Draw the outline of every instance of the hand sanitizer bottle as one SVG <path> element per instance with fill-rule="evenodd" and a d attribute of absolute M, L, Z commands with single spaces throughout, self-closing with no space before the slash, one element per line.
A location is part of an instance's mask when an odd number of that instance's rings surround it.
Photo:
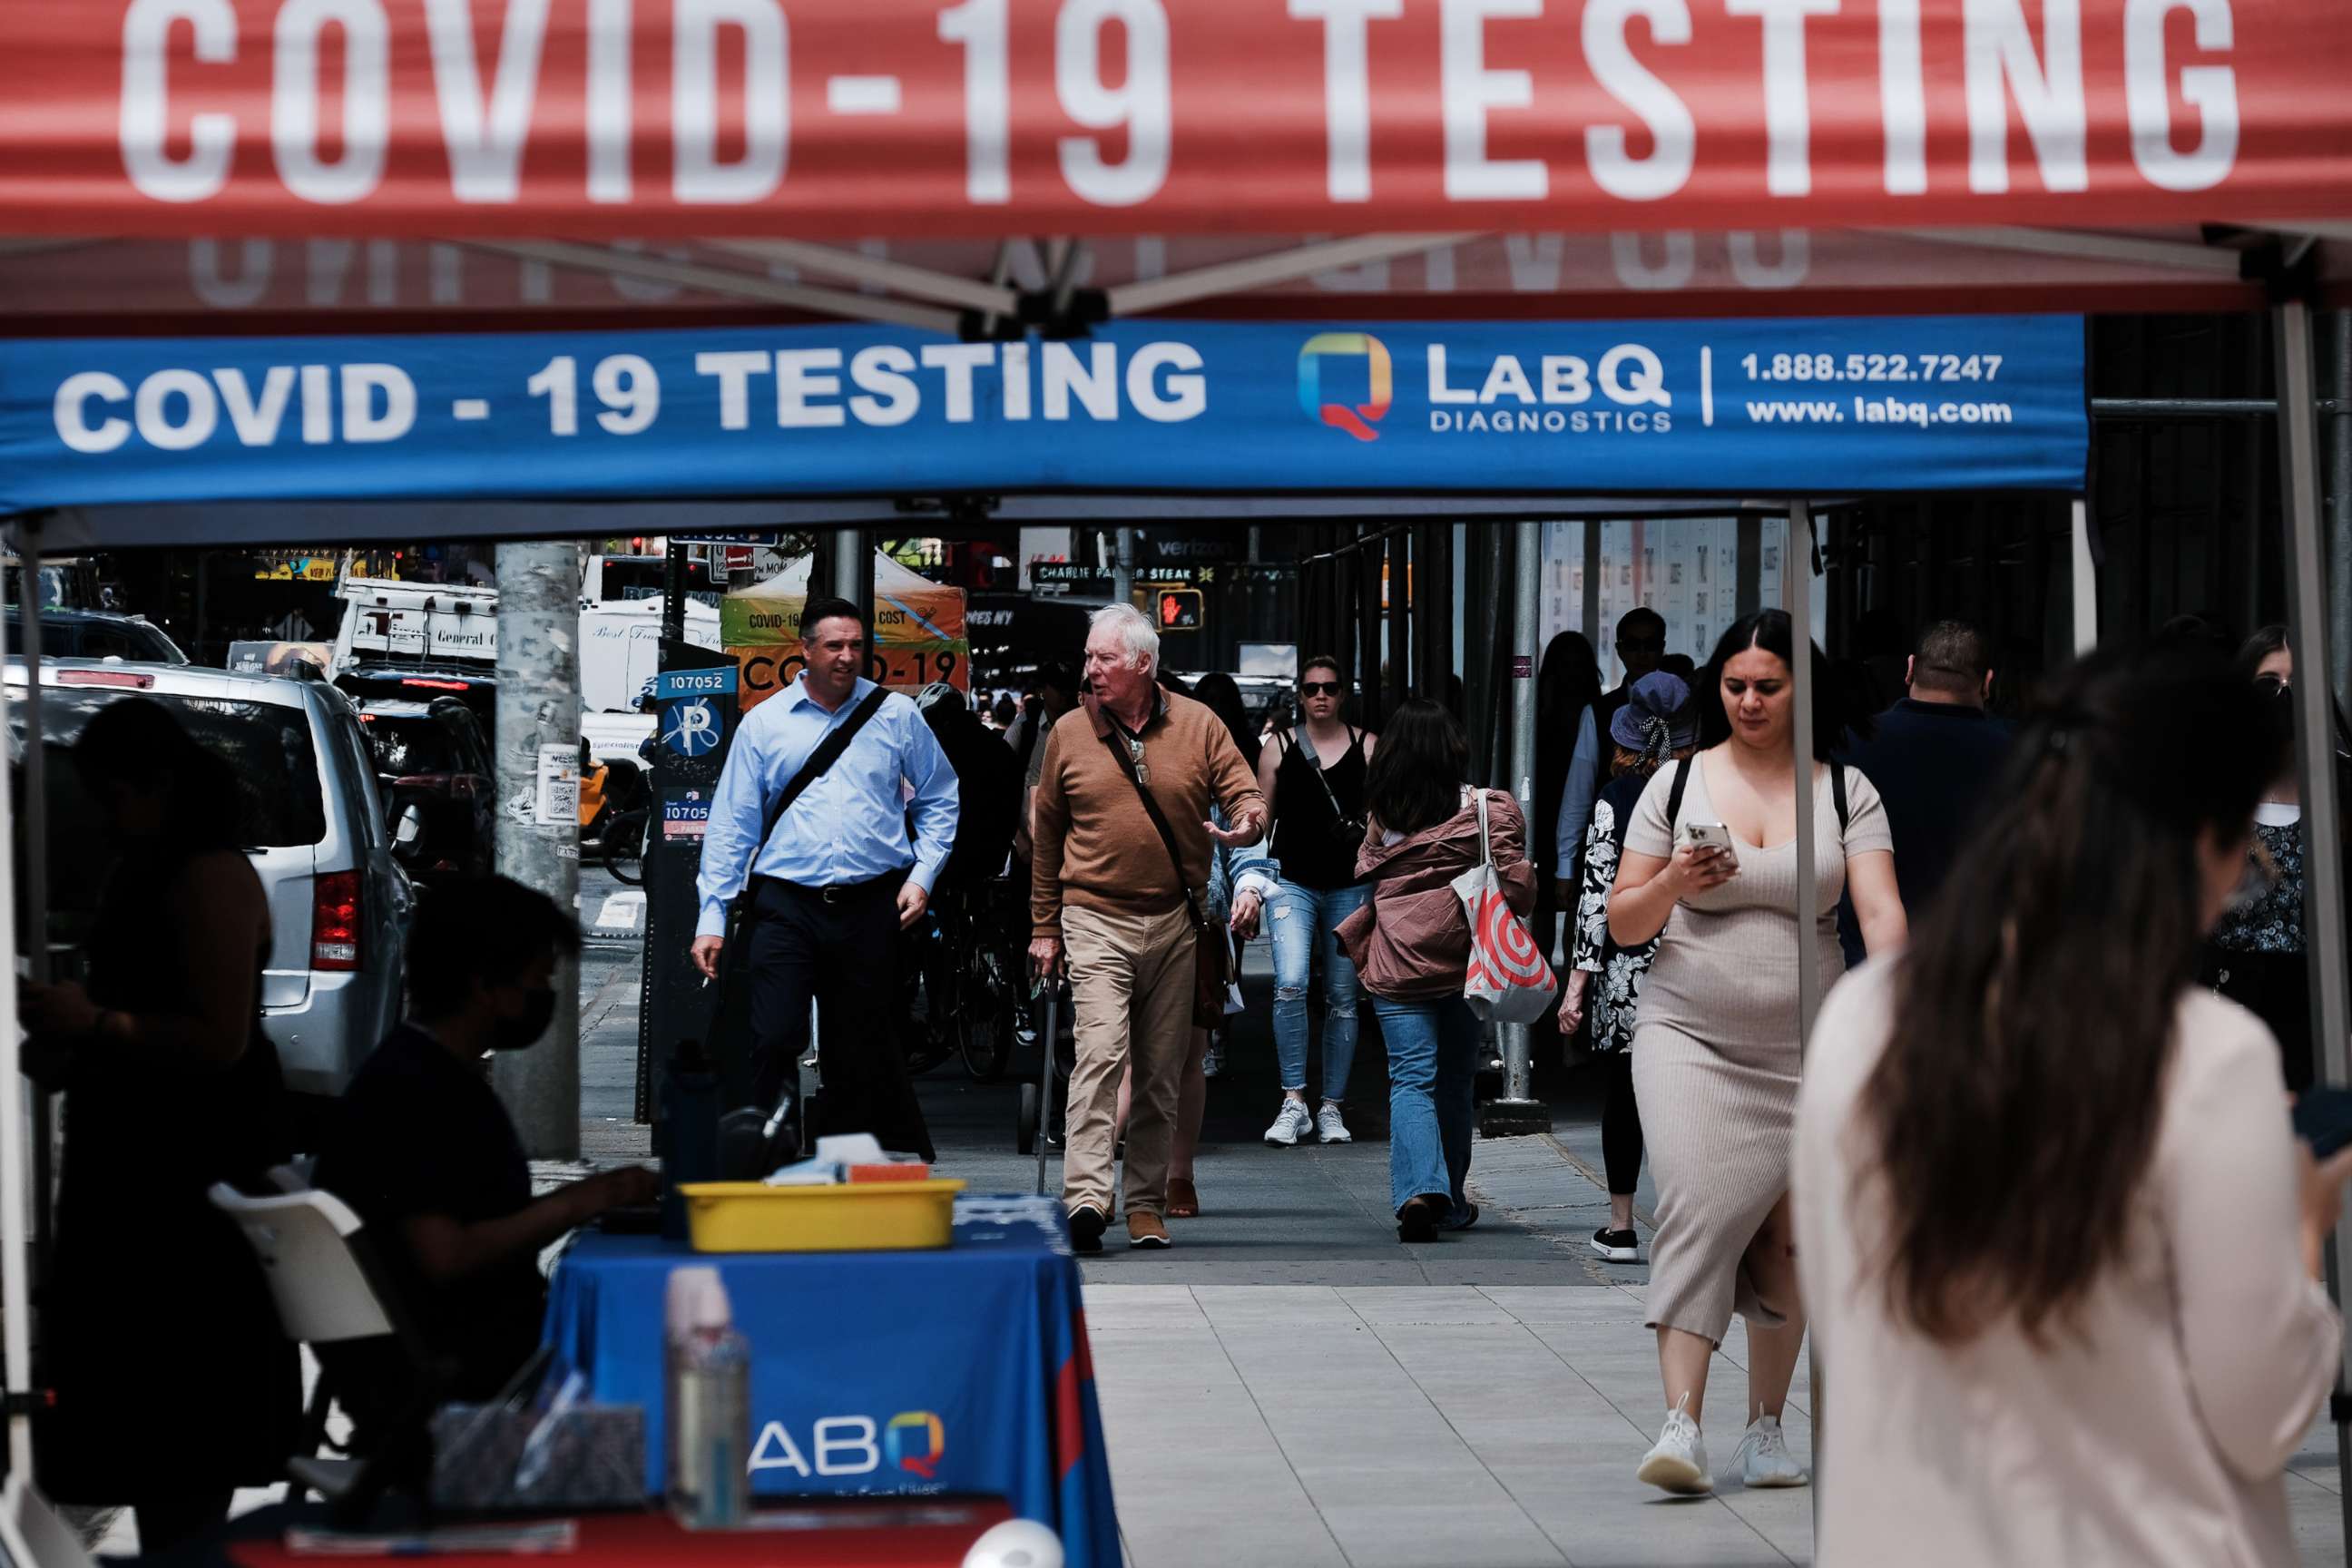
<path fill-rule="evenodd" d="M 740 1525 L 748 1512 L 750 1346 L 732 1325 L 730 1303 L 717 1268 L 698 1265 L 673 1269 L 667 1287 L 667 1502 L 672 1513 L 688 1529 L 724 1529 Z"/>

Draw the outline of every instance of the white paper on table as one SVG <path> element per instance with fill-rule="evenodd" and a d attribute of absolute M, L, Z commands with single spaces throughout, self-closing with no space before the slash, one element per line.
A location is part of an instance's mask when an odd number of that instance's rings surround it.
<path fill-rule="evenodd" d="M 851 1165 L 885 1163 L 888 1157 L 874 1135 L 861 1132 L 819 1137 L 813 1157 L 781 1168 L 763 1179 L 768 1185 L 802 1185 L 839 1184 L 845 1180 L 845 1168 Z"/>

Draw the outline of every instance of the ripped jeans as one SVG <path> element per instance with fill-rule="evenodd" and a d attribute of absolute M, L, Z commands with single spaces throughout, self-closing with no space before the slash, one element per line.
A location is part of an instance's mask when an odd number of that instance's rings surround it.
<path fill-rule="evenodd" d="M 1336 941 L 1336 928 L 1371 897 L 1369 885 L 1359 885 L 1327 890 L 1304 887 L 1285 880 L 1265 920 L 1274 952 L 1276 984 L 1273 1016 L 1282 1088 L 1303 1092 L 1307 1084 L 1309 1026 L 1307 1000 L 1313 956 L 1320 950 L 1327 1006 L 1324 1023 L 1322 1098 L 1335 1101 L 1344 1100 L 1359 1038 L 1359 988 L 1355 966 Z"/>

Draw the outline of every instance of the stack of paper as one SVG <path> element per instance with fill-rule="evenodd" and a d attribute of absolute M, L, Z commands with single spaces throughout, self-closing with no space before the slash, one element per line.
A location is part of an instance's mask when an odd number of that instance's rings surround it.
<path fill-rule="evenodd" d="M 778 1186 L 841 1184 L 845 1180 L 845 1168 L 852 1164 L 881 1163 L 888 1158 L 877 1139 L 867 1132 L 819 1137 L 813 1157 L 782 1167 L 764 1178 L 766 1184 Z"/>

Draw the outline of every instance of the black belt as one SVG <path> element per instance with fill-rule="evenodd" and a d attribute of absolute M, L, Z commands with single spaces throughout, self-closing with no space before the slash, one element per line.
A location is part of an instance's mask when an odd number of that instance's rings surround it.
<path fill-rule="evenodd" d="M 811 886 L 756 874 L 750 880 L 755 893 L 763 885 L 828 904 L 838 904 L 874 891 L 888 890 L 902 873 L 894 872 L 879 877 L 857 882 Z"/>

